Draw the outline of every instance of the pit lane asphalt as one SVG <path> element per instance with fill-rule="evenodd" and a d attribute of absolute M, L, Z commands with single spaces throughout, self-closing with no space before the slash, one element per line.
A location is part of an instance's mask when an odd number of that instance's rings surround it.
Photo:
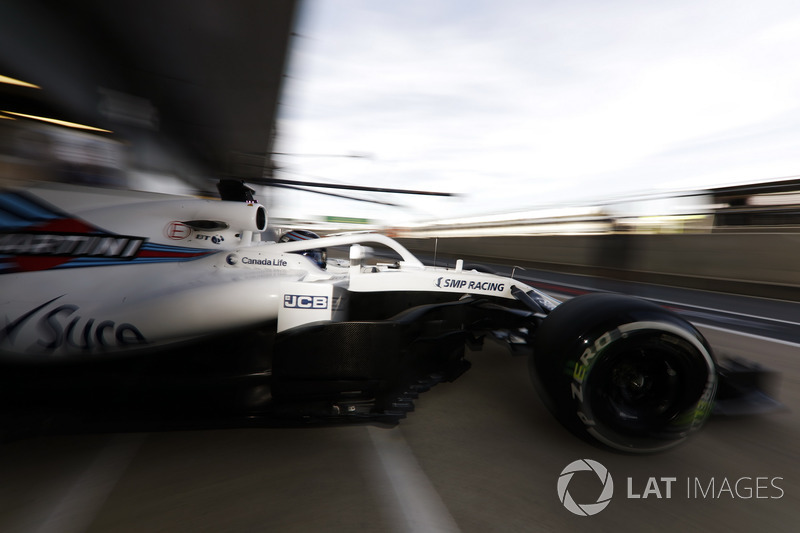
<path fill-rule="evenodd" d="M 445 531 L 486 532 L 587 530 L 592 531 L 795 531 L 800 519 L 800 410 L 800 352 L 792 340 L 753 333 L 746 327 L 707 327 L 699 325 L 717 351 L 748 357 L 780 372 L 779 397 L 788 410 L 755 418 L 712 419 L 701 433 L 676 449 L 655 455 L 629 456 L 598 449 L 573 437 L 547 413 L 530 385 L 525 361 L 492 344 L 469 355 L 474 367 L 456 382 L 441 384 L 418 398 L 416 411 L 395 428 L 368 426 L 228 429 L 106 434 L 55 435 L 18 440 L 0 445 L 0 532 L 291 531 Z M 556 483 L 563 468 L 581 458 L 595 459 L 607 467 L 616 486 L 609 507 L 593 517 L 577 517 L 559 502 Z M 568 485 L 571 496 L 580 503 L 593 503 L 600 492 L 599 481 L 583 471 Z M 743 314 L 757 316 L 757 306 L 770 308 L 763 318 L 792 321 L 783 303 L 757 302 Z M 683 301 L 672 289 L 666 289 L 668 301 Z M 741 317 L 743 308 L 718 306 Z M 727 483 L 732 489 L 739 482 L 738 494 L 719 489 Z M 559 291 L 582 289 L 560 283 Z M 717 309 L 704 299 L 697 306 Z M 671 498 L 666 498 L 666 484 L 671 484 Z"/>

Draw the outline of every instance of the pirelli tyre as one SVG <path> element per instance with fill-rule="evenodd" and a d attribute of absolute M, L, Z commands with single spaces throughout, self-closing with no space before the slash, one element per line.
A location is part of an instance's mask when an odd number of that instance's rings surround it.
<path fill-rule="evenodd" d="M 530 367 L 532 379 L 547 407 L 566 428 L 584 439 L 626 452 L 657 452 L 679 444 L 703 425 L 710 413 L 717 383 L 717 374 L 711 349 L 700 333 L 690 324 L 675 314 L 655 304 L 631 297 L 609 294 L 593 294 L 576 297 L 561 304 L 544 320 L 536 333 Z"/>

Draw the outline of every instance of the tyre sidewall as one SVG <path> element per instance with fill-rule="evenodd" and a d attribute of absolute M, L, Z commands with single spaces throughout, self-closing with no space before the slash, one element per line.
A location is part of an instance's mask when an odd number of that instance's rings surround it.
<path fill-rule="evenodd" d="M 677 445 L 701 427 L 709 415 L 716 386 L 716 372 L 712 352 L 702 336 L 695 328 L 673 313 L 655 304 L 634 298 L 607 294 L 581 296 L 562 304 L 542 323 L 534 342 L 534 354 L 531 359 L 531 376 L 545 404 L 563 425 L 582 438 L 619 450 L 630 452 L 655 452 Z M 604 404 L 608 398 L 613 365 L 628 354 L 631 346 L 646 347 L 653 361 L 661 357 L 668 361 L 669 371 L 677 373 L 681 390 L 674 392 L 674 412 L 653 421 L 653 427 L 648 429 L 627 427 L 613 416 L 614 410 Z"/>

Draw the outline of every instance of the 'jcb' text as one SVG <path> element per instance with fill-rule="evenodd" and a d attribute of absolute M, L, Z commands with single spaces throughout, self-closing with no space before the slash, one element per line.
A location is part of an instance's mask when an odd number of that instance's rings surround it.
<path fill-rule="evenodd" d="M 296 295 L 288 295 L 284 295 L 284 308 L 313 309 L 328 309 L 328 296 Z"/>

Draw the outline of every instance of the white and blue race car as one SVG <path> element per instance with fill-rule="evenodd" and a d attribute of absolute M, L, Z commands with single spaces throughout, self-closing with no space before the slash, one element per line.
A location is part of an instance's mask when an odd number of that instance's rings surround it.
<path fill-rule="evenodd" d="M 317 237 L 309 232 L 296 232 L 268 241 L 268 213 L 242 182 L 221 182 L 222 201 L 44 184 L 0 192 L 0 358 L 2 411 L 6 420 L 29 413 L 100 411 L 107 421 L 121 417 L 116 400 L 123 398 L 131 413 L 150 419 L 154 414 L 187 421 L 211 419 L 259 423 L 363 421 L 394 423 L 412 409 L 415 396 L 439 382 L 454 380 L 469 368 L 464 347 L 479 348 L 486 338 L 503 342 L 515 353 L 529 357 L 531 377 L 545 404 L 564 426 L 589 441 L 623 451 L 650 452 L 675 446 L 700 428 L 711 413 L 717 391 L 728 396 L 756 383 L 750 366 L 737 373 L 719 364 L 700 332 L 676 314 L 645 300 L 614 294 L 584 295 L 562 303 L 518 280 L 458 261 L 454 268 L 428 267 L 395 240 L 374 232 Z M 370 252 L 380 247 L 391 259 L 375 259 Z"/>

